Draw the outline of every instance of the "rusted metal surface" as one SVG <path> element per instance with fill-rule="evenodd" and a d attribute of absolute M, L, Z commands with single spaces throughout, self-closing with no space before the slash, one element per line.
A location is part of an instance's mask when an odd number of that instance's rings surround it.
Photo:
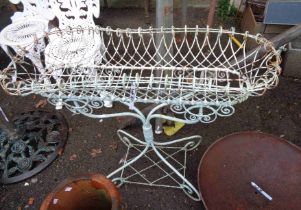
<path fill-rule="evenodd" d="M 117 188 L 111 181 L 104 176 L 99 174 L 90 174 L 86 175 L 68 178 L 58 185 L 46 198 L 41 205 L 40 210 L 60 210 L 64 209 L 73 210 L 85 209 L 90 210 L 121 210 L 121 197 Z"/>
<path fill-rule="evenodd" d="M 243 132 L 230 135 L 223 138 L 216 142 L 207 150 L 202 159 L 199 167 L 198 178 L 199 188 L 206 208 L 211 210 L 220 209 L 229 209 L 233 210 L 240 209 L 265 209 L 274 210 L 286 209 L 295 210 L 300 209 L 301 205 L 301 149 L 284 140 L 274 136 L 257 132 Z M 254 187 L 254 183 L 273 199 L 270 200 Z"/>
<path fill-rule="evenodd" d="M 217 6 L 217 0 L 211 0 L 210 3 L 210 7 L 207 19 L 207 25 L 211 28 L 212 28 L 214 20 L 215 10 Z"/>
<path fill-rule="evenodd" d="M 68 131 L 67 122 L 61 114 L 51 112 L 44 110 L 36 110 L 22 113 L 12 121 L 18 132 L 17 136 L 10 137 L 4 129 L 0 129 L 0 183 L 7 184 L 17 182 L 28 178 L 38 173 L 52 163 L 58 155 L 62 153 L 65 144 L 67 139 Z"/>

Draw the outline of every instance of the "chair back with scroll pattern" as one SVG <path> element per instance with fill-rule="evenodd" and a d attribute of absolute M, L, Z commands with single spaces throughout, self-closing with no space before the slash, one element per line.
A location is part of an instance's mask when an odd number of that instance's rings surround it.
<path fill-rule="evenodd" d="M 23 7 L 23 11 L 21 12 L 15 12 L 11 19 L 14 22 L 21 21 L 25 18 L 38 18 L 42 19 L 51 20 L 55 17 L 50 4 L 49 0 L 10 0 L 11 3 L 16 4 L 22 3 Z"/>
<path fill-rule="evenodd" d="M 96 19 L 97 18 L 99 17 L 100 9 L 99 0 L 50 0 L 53 11 L 55 15 L 58 18 L 59 22 L 59 29 L 63 29 L 67 27 L 75 27 L 79 26 L 84 27 L 95 26 L 94 20 L 93 19 L 93 15 Z"/>

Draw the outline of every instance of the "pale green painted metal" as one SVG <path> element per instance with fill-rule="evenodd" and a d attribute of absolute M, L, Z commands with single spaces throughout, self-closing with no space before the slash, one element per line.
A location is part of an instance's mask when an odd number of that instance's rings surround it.
<path fill-rule="evenodd" d="M 77 28 L 54 32 L 45 35 L 45 39 L 52 36 L 58 39 L 63 38 L 69 40 L 70 46 L 60 46 L 60 50 L 67 50 L 66 55 L 72 55 L 75 44 L 84 52 L 89 47 L 79 42 L 89 40 L 92 46 L 96 37 L 103 40 L 104 47 L 100 57 L 107 58 L 93 64 L 84 62 L 76 64 L 72 63 L 72 57 L 61 58 L 67 65 L 55 65 L 42 71 L 33 67 L 32 63 L 25 59 L 18 60 L 16 69 L 12 64 L 0 72 L 0 84 L 9 93 L 13 95 L 21 95 L 38 94 L 45 97 L 58 109 L 65 107 L 75 113 L 80 113 L 91 118 L 102 120 L 108 118 L 123 116 L 135 117 L 141 120 L 144 140 L 140 140 L 124 131 L 118 131 L 119 138 L 128 147 L 126 157 L 135 149 L 139 153 L 133 158 L 125 159 L 123 165 L 107 176 L 120 184 L 127 183 L 176 188 L 180 188 L 194 200 L 201 200 L 198 190 L 187 180 L 185 171 L 180 174 L 179 170 L 186 169 L 187 159 L 186 153 L 196 147 L 201 141 L 201 136 L 195 136 L 162 143 L 154 139 L 153 129 L 150 123 L 152 119 L 163 119 L 191 124 L 200 122 L 205 123 L 212 123 L 219 117 L 226 117 L 231 115 L 235 112 L 234 105 L 242 102 L 251 96 L 259 96 L 277 85 L 280 72 L 280 54 L 269 41 L 259 35 L 254 36 L 247 33 L 238 33 L 233 30 L 202 28 L 186 28 L 133 29 L 89 28 L 85 29 L 80 26 Z M 131 111 L 109 114 L 99 114 L 99 109 L 103 108 L 104 102 L 108 97 L 114 102 L 119 102 L 129 107 Z M 134 181 L 130 179 L 136 175 L 143 177 L 143 172 L 155 166 L 164 175 L 156 180 Z M 152 103 L 158 105 L 146 116 L 134 105 L 138 103 Z M 134 165 L 140 158 L 145 158 L 151 162 L 149 166 L 140 171 Z M 258 43 L 259 47 L 246 56 L 247 40 L 252 40 Z M 167 116 L 156 112 L 163 107 L 168 107 L 176 116 Z M 185 155 L 181 166 L 173 157 L 181 152 Z M 162 179 L 169 178 L 174 184 L 158 184 Z M 163 47 L 169 54 L 161 55 L 159 49 Z M 240 40 L 241 46 L 233 42 L 233 36 Z M 267 51 L 264 57 L 259 52 L 264 47 Z M 171 36 L 172 41 L 169 45 L 164 38 Z M 154 160 L 148 153 L 152 152 L 159 160 Z M 163 71 L 162 75 L 155 75 L 156 70 Z M 158 46 L 154 37 L 161 37 Z M 134 171 L 130 176 L 125 173 L 130 169 Z M 161 167 L 162 162 L 171 172 Z M 158 57 L 165 61 L 158 63 Z M 169 153 L 169 148 L 175 152 Z M 244 55 L 242 59 L 237 56 Z"/>
<path fill-rule="evenodd" d="M 124 164 L 119 168 L 114 171 L 107 176 L 109 178 L 113 178 L 113 181 L 119 186 L 126 183 L 145 185 L 181 189 L 192 199 L 196 201 L 200 200 L 199 192 L 185 176 L 185 172 L 187 160 L 187 156 L 186 153 L 196 148 L 201 142 L 201 136 L 196 135 L 189 137 L 161 143 L 154 140 L 153 128 L 150 122 L 151 119 L 156 118 L 166 119 L 176 121 L 184 122 L 188 124 L 198 122 L 196 121 L 190 121 L 162 115 L 156 116 L 156 111 L 168 105 L 164 103 L 157 106 L 146 116 L 143 115 L 140 110 L 135 107 L 133 109 L 134 113 L 121 113 L 97 115 L 87 113 L 85 109 L 80 107 L 76 101 L 75 106 L 71 111 L 82 114 L 91 118 L 102 119 L 123 116 L 128 116 L 135 117 L 141 120 L 144 140 L 140 140 L 126 132 L 122 130 L 117 131 L 120 140 L 128 147 L 125 157 L 128 157 L 130 153 L 130 149 L 134 148 L 140 152 L 140 154 L 130 160 L 124 160 Z M 159 170 L 163 171 L 165 175 L 157 180 L 152 182 L 145 178 L 144 182 L 132 181 L 131 178 L 136 175 L 143 177 L 142 172 L 145 170 L 138 170 L 132 165 L 142 157 L 146 157 L 153 162 L 148 168 L 155 166 Z M 178 153 L 183 152 L 184 156 L 184 162 L 180 167 L 185 170 L 182 175 L 172 164 L 171 165 L 162 153 L 166 148 L 175 150 L 176 152 L 168 156 L 168 159 Z M 174 183 L 173 185 L 161 184 L 157 184 L 155 183 L 168 176 Z M 146 154 L 149 150 L 153 150 L 156 155 L 160 158 L 160 162 L 156 162 Z M 136 172 L 127 176 L 123 176 L 127 167 L 131 167 Z M 171 169 L 172 172 L 168 172 L 158 165 L 162 162 Z M 182 182 L 177 181 L 174 177 L 175 176 L 179 177 L 182 181 Z M 184 146 L 172 146 L 185 142 Z M 127 106 L 131 105 L 127 103 L 123 103 Z M 144 148 L 142 150 L 138 147 Z"/>

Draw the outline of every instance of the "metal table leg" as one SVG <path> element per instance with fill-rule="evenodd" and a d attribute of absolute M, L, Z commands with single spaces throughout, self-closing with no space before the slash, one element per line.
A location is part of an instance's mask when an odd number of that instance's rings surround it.
<path fill-rule="evenodd" d="M 171 28 L 173 25 L 173 0 L 157 0 L 156 3 L 156 27 L 159 28 L 163 27 L 166 28 Z M 158 63 L 161 63 L 161 65 L 167 65 L 164 63 L 162 63 L 162 57 L 164 58 L 165 56 L 165 61 L 170 61 L 170 65 L 172 65 L 173 50 L 171 49 L 166 49 L 166 47 L 161 43 L 162 37 L 162 35 L 158 34 L 156 36 L 156 45 L 158 46 L 159 52 L 156 59 Z M 160 134 L 163 132 L 163 128 L 161 119 L 156 119 L 155 132 L 156 134 Z M 170 45 L 172 38 L 172 34 L 165 36 L 166 42 L 168 47 Z M 156 76 L 160 77 L 162 72 L 159 70 L 156 71 Z M 160 110 L 158 110 L 158 113 L 160 113 Z"/>
<path fill-rule="evenodd" d="M 95 115 L 87 112 L 80 108 L 73 110 L 75 111 L 92 118 L 100 119 L 124 116 L 128 116 L 135 117 L 141 120 L 144 139 L 141 140 L 122 130 L 117 131 L 120 140 L 126 145 L 127 150 L 120 167 L 108 175 L 107 177 L 113 180 L 113 182 L 119 186 L 127 183 L 143 185 L 181 189 L 192 199 L 196 201 L 200 201 L 200 196 L 199 192 L 186 177 L 187 152 L 188 152 L 196 148 L 201 142 L 201 136 L 197 135 L 185 138 L 164 142 L 159 142 L 154 140 L 153 128 L 150 123 L 151 119 L 161 118 L 176 121 L 189 123 L 193 124 L 196 121 L 189 121 L 163 115 L 157 114 L 157 111 L 168 105 L 166 104 L 160 104 L 153 108 L 147 116 L 144 116 L 142 112 L 134 106 L 132 109 L 135 113 L 129 112 L 110 114 Z M 157 174 L 161 174 L 157 177 L 149 177 L 149 170 L 155 170 Z M 139 162 L 139 160 L 147 160 L 147 164 L 134 164 Z M 178 160 L 180 155 L 184 157 L 182 161 Z M 75 105 L 79 107 L 78 103 L 75 101 Z M 122 103 L 128 106 L 130 105 L 124 102 Z"/>

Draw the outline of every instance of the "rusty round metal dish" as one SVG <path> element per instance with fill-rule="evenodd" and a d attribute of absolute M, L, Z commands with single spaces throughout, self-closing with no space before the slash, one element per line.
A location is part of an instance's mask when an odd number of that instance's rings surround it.
<path fill-rule="evenodd" d="M 301 208 L 301 149 L 294 145 L 278 137 L 271 135 L 258 132 L 242 132 L 229 135 L 220 139 L 208 148 L 203 157 L 200 163 L 198 173 L 198 183 L 200 191 L 205 207 L 210 210 L 229 209 L 233 210 L 240 209 L 263 209 L 276 210 L 285 209 L 296 210 Z M 270 200 L 251 184 L 253 182 L 262 189 L 273 200 Z"/>

